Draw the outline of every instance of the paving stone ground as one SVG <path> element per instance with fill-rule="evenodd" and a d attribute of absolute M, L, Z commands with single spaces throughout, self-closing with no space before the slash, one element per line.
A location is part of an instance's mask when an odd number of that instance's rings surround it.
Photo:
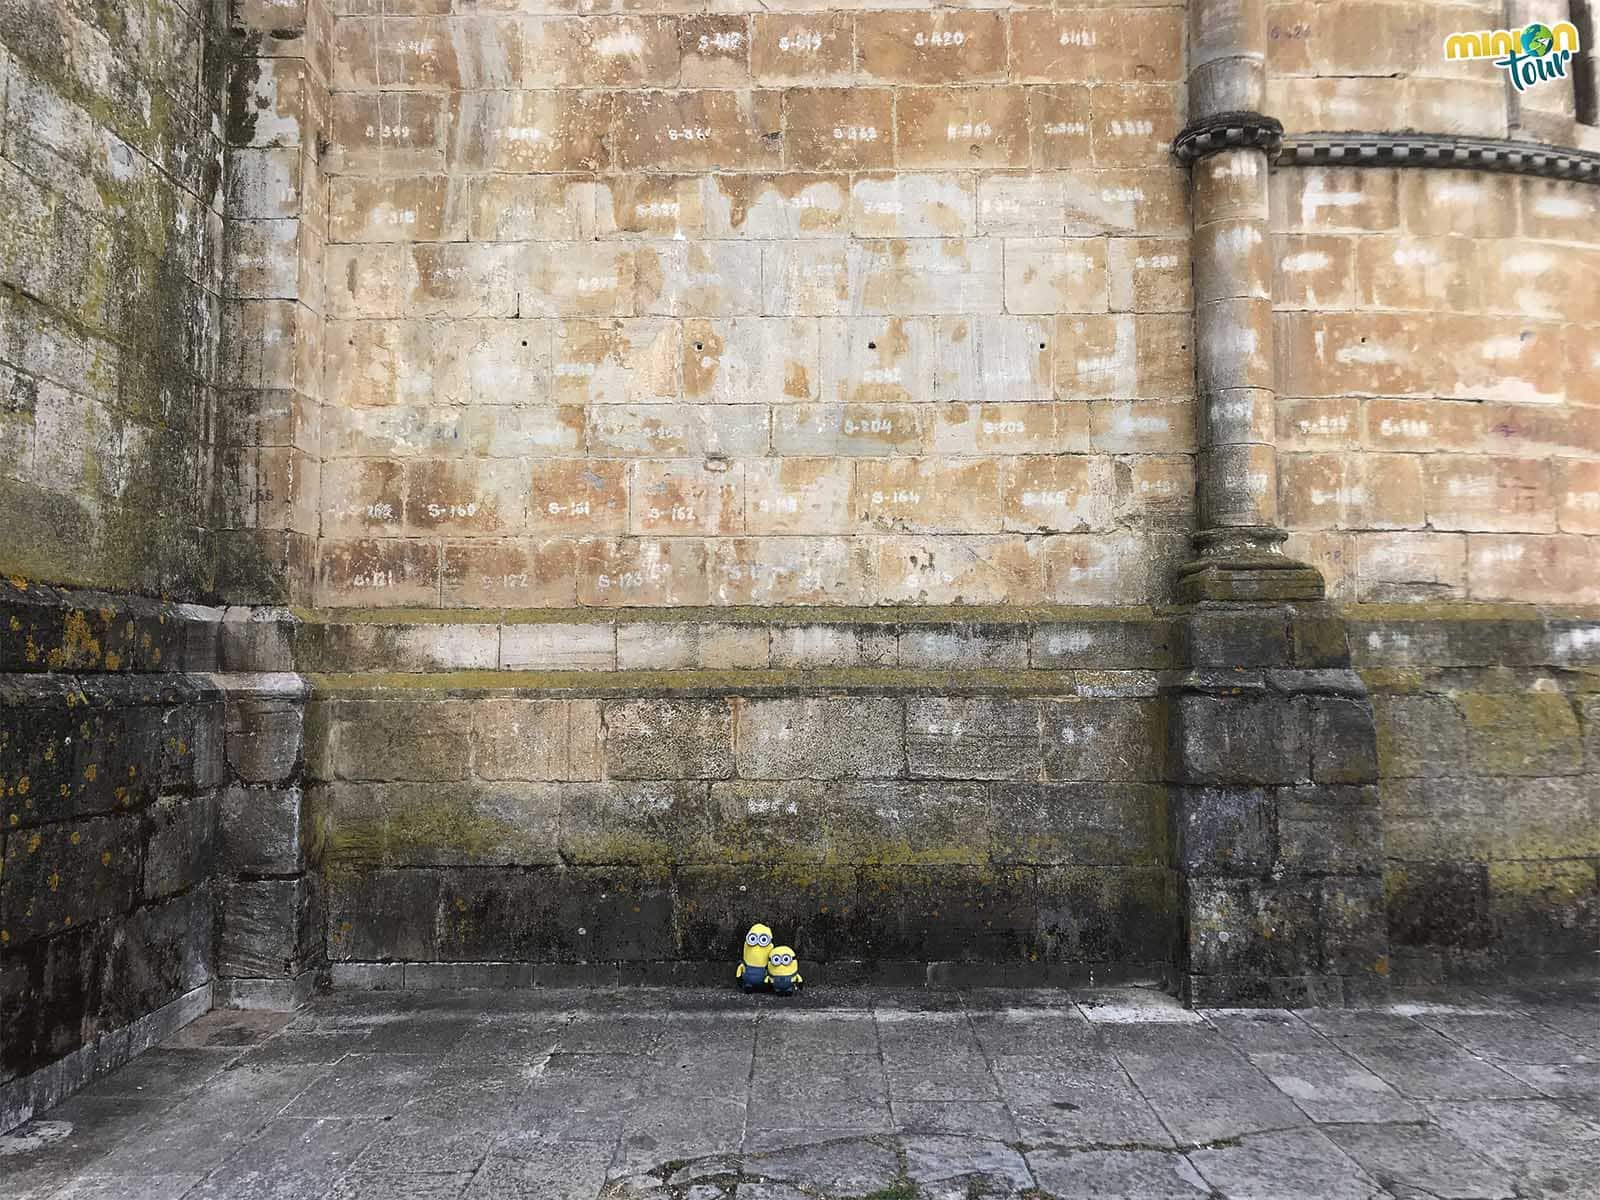
<path fill-rule="evenodd" d="M 1600 990 L 1592 983 L 1426 992 L 1374 1011 L 1184 1010 L 1152 991 L 817 992 L 792 1000 L 699 990 L 338 993 L 292 1015 L 217 1011 L 0 1141 L 0 1195 L 12 1200 L 225 1200 L 448 1200 L 527 1197 L 536 1200 L 1115 1200 L 1297 1200 L 1573 1198 L 1600 1194 Z"/>

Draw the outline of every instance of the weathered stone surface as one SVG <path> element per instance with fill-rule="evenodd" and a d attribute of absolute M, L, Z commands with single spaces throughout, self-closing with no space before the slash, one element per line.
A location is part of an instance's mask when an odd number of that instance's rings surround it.
<path fill-rule="evenodd" d="M 1160 705 L 1150 701 L 1084 699 L 1041 704 L 1044 773 L 1048 778 L 1070 780 L 1153 780 L 1161 774 L 1161 759 L 1167 739 Z"/>
<path fill-rule="evenodd" d="M 215 792 L 192 797 L 172 796 L 162 798 L 147 811 L 148 830 L 143 855 L 142 895 L 145 900 L 154 900 L 196 886 L 211 876 L 215 868 L 219 806 Z"/>
<path fill-rule="evenodd" d="M 218 973 L 234 977 L 291 977 L 323 953 L 318 934 L 321 923 L 320 892 L 309 879 L 238 881 L 227 887 L 222 899 L 222 934 L 218 950 Z"/>
<path fill-rule="evenodd" d="M 677 863 L 710 861 L 711 857 L 712 817 L 706 784 L 688 781 L 636 783 L 614 782 L 567 787 L 560 794 L 560 852 L 564 861 L 587 864 L 645 864 L 661 866 Z"/>
<path fill-rule="evenodd" d="M 326 701 L 325 769 L 319 777 L 361 780 L 458 780 L 466 777 L 470 755 L 472 711 L 463 701 L 397 700 L 385 701 Z"/>
<path fill-rule="evenodd" d="M 1384 696 L 1374 698 L 1380 771 L 1386 777 L 1421 776 L 1445 776 L 1466 774 L 1466 728 L 1460 712 L 1450 700 L 1440 697 L 1414 696 Z"/>
<path fill-rule="evenodd" d="M 1570 700 L 1560 693 L 1479 693 L 1466 693 L 1456 698 L 1466 724 L 1470 768 L 1476 773 L 1491 775 L 1541 776 L 1571 774 L 1580 768 L 1582 757 L 1577 720 Z"/>
<path fill-rule="evenodd" d="M 966 782 L 935 783 L 884 781 L 836 785 L 825 823 L 828 854 L 832 860 L 860 864 L 909 863 L 987 863 L 991 855 L 986 835 L 991 823 L 991 794 L 984 785 Z"/>
<path fill-rule="evenodd" d="M 1278 797 L 1275 789 L 1261 788 L 1188 787 L 1176 790 L 1177 860 L 1191 876 L 1250 876 L 1264 874 L 1276 860 L 1278 835 Z"/>
<path fill-rule="evenodd" d="M 216 836 L 222 862 L 233 872 L 241 874 L 283 875 L 301 872 L 307 865 L 309 824 L 302 790 L 297 787 L 264 787 L 233 785 L 221 792 L 218 807 Z"/>
<path fill-rule="evenodd" d="M 1036 777 L 1040 766 L 1040 706 L 1036 701 L 999 699 L 934 699 L 909 701 L 906 710 L 906 747 L 909 770 L 913 775 L 964 779 L 1014 779 Z"/>
<path fill-rule="evenodd" d="M 105 817 L 8 834 L 5 839 L 4 874 L 0 881 L 0 926 L 8 932 L 8 943 L 13 945 L 130 910 L 140 890 L 141 851 L 140 824 L 138 817 Z"/>
<path fill-rule="evenodd" d="M 359 784 L 343 782 L 315 786 L 306 798 L 319 839 L 318 849 L 325 864 L 336 869 L 355 865 L 418 866 L 463 866 L 554 863 L 558 859 L 560 792 L 551 783 L 473 782 L 443 784 Z"/>
<path fill-rule="evenodd" d="M 1044 864 L 1119 865 L 1155 865 L 1167 859 L 1167 799 L 1164 787 L 1132 784 L 1064 783 L 1060 784 L 1005 784 L 993 789 L 994 823 L 992 854 L 997 862 Z"/>
<path fill-rule="evenodd" d="M 1124 868 L 1085 866 L 1066 866 L 1038 871 L 1038 954 L 1047 961 L 1084 963 L 1155 964 L 1171 961 L 1178 904 L 1174 873 L 1163 867 Z"/>
<path fill-rule="evenodd" d="M 270 784 L 288 780 L 298 768 L 302 754 L 303 724 L 303 705 L 297 700 L 239 698 L 230 700 L 228 707 L 227 750 L 229 768 L 245 782 Z"/>
<path fill-rule="evenodd" d="M 495 780 L 572 780 L 596 778 L 598 771 L 598 754 L 600 746 L 600 705 L 595 701 L 492 700 L 474 707 L 473 771 L 479 778 Z"/>
<path fill-rule="evenodd" d="M 1313 702 L 1311 707 L 1312 777 L 1320 782 L 1343 784 L 1366 784 L 1378 778 L 1377 743 L 1372 707 L 1365 701 L 1323 698 Z"/>
<path fill-rule="evenodd" d="M 728 701 L 612 701 L 602 708 L 607 773 L 617 779 L 728 778 L 734 770 L 734 710 Z"/>
<path fill-rule="evenodd" d="M 1275 698 L 1186 694 L 1177 698 L 1174 735 L 1184 780 L 1199 784 L 1289 784 L 1308 779 L 1310 766 L 1306 712 L 1302 706 Z"/>
<path fill-rule="evenodd" d="M 904 716 L 901 701 L 890 699 L 888 698 L 749 700 L 737 706 L 736 758 L 739 775 L 748 778 L 832 779 L 854 777 L 878 778 L 901 776 L 905 769 Z"/>

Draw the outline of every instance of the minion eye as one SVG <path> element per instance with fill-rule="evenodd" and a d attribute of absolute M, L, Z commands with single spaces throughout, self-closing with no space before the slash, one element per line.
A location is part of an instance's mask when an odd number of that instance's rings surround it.
<path fill-rule="evenodd" d="M 763 946 L 769 946 L 771 943 L 771 938 L 767 935 L 763 934 L 756 937 L 756 943 Z"/>
<path fill-rule="evenodd" d="M 747 934 L 746 941 L 747 945 L 756 946 L 759 941 L 759 935 L 753 934 Z"/>

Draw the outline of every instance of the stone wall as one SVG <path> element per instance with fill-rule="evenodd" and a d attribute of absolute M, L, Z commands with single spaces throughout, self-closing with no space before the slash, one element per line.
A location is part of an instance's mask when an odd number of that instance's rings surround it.
<path fill-rule="evenodd" d="M 219 553 L 218 594 L 235 604 L 309 600 L 319 522 L 323 341 L 323 250 L 327 229 L 327 186 L 320 169 L 327 129 L 331 13 L 324 0 L 230 0 L 225 6 L 229 56 L 225 116 L 227 203 L 225 234 L 227 289 L 222 336 L 222 441 L 216 531 Z"/>
<path fill-rule="evenodd" d="M 217 816 L 226 774 L 223 693 L 209 673 L 217 668 L 217 624 L 212 610 L 0 581 L 0 1046 L 0 1129 L 24 1119 L 210 1008 L 214 965 L 215 863 Z"/>
<path fill-rule="evenodd" d="M 1373 694 L 1383 804 L 1386 888 L 1392 952 L 1402 978 L 1427 981 L 1449 976 L 1536 972 L 1555 960 L 1580 961 L 1600 944 L 1600 704 L 1596 696 L 1600 622 L 1554 619 L 1514 608 L 1441 604 L 1417 611 L 1400 605 L 1352 609 L 1351 640 L 1356 661 Z"/>
<path fill-rule="evenodd" d="M 1267 5 L 1267 109 L 1289 129 L 1383 131 L 1405 129 L 1495 137 L 1510 137 L 1551 144 L 1600 148 L 1600 136 L 1594 126 L 1576 123 L 1572 82 L 1541 84 L 1519 94 L 1506 87 L 1504 74 L 1484 61 L 1447 60 L 1443 52 L 1445 36 L 1452 33 L 1519 28 L 1536 20 L 1548 24 L 1573 19 L 1577 5 L 1568 0 L 1271 0 Z"/>
<path fill-rule="evenodd" d="M 400 17 L 348 5 L 334 32 L 319 605 L 487 607 L 1146 602 L 1167 596 L 1192 518 L 1194 426 L 1185 186 L 1167 147 L 1184 120 L 1182 7 L 774 13 L 752 4 L 657 14 L 569 16 L 521 3 Z"/>
<path fill-rule="evenodd" d="M 1169 957 L 1175 916 L 1164 772 L 1164 725 L 1154 669 L 1173 661 L 1171 625 L 1146 613 L 1071 625 L 1022 622 L 1001 612 L 993 624 L 819 622 L 774 625 L 752 612 L 733 622 L 599 620 L 578 624 L 386 625 L 333 623 L 301 629 L 302 663 L 404 665 L 408 675 L 313 674 L 309 769 L 337 979 L 407 979 L 439 978 L 437 963 L 472 964 L 442 978 L 602 979 L 638 969 L 720 979 L 731 947 L 757 914 L 797 940 L 820 980 L 1091 979 L 1158 976 Z"/>
<path fill-rule="evenodd" d="M 219 63 L 201 0 L 147 0 L 126 4 L 92 4 L 55 0 L 12 0 L 0 5 L 0 426 L 0 571 L 49 581 L 199 599 L 211 589 L 214 571 L 208 535 L 216 434 L 215 370 L 220 320 L 222 218 Z"/>
<path fill-rule="evenodd" d="M 1281 512 L 1294 550 L 1323 570 L 1331 596 L 1363 602 L 1458 600 L 1592 605 L 1600 602 L 1600 390 L 1592 376 L 1595 320 L 1600 312 L 1600 189 L 1586 184 L 1468 172 L 1365 169 L 1281 169 L 1273 180 L 1274 301 L 1277 312 Z"/>

